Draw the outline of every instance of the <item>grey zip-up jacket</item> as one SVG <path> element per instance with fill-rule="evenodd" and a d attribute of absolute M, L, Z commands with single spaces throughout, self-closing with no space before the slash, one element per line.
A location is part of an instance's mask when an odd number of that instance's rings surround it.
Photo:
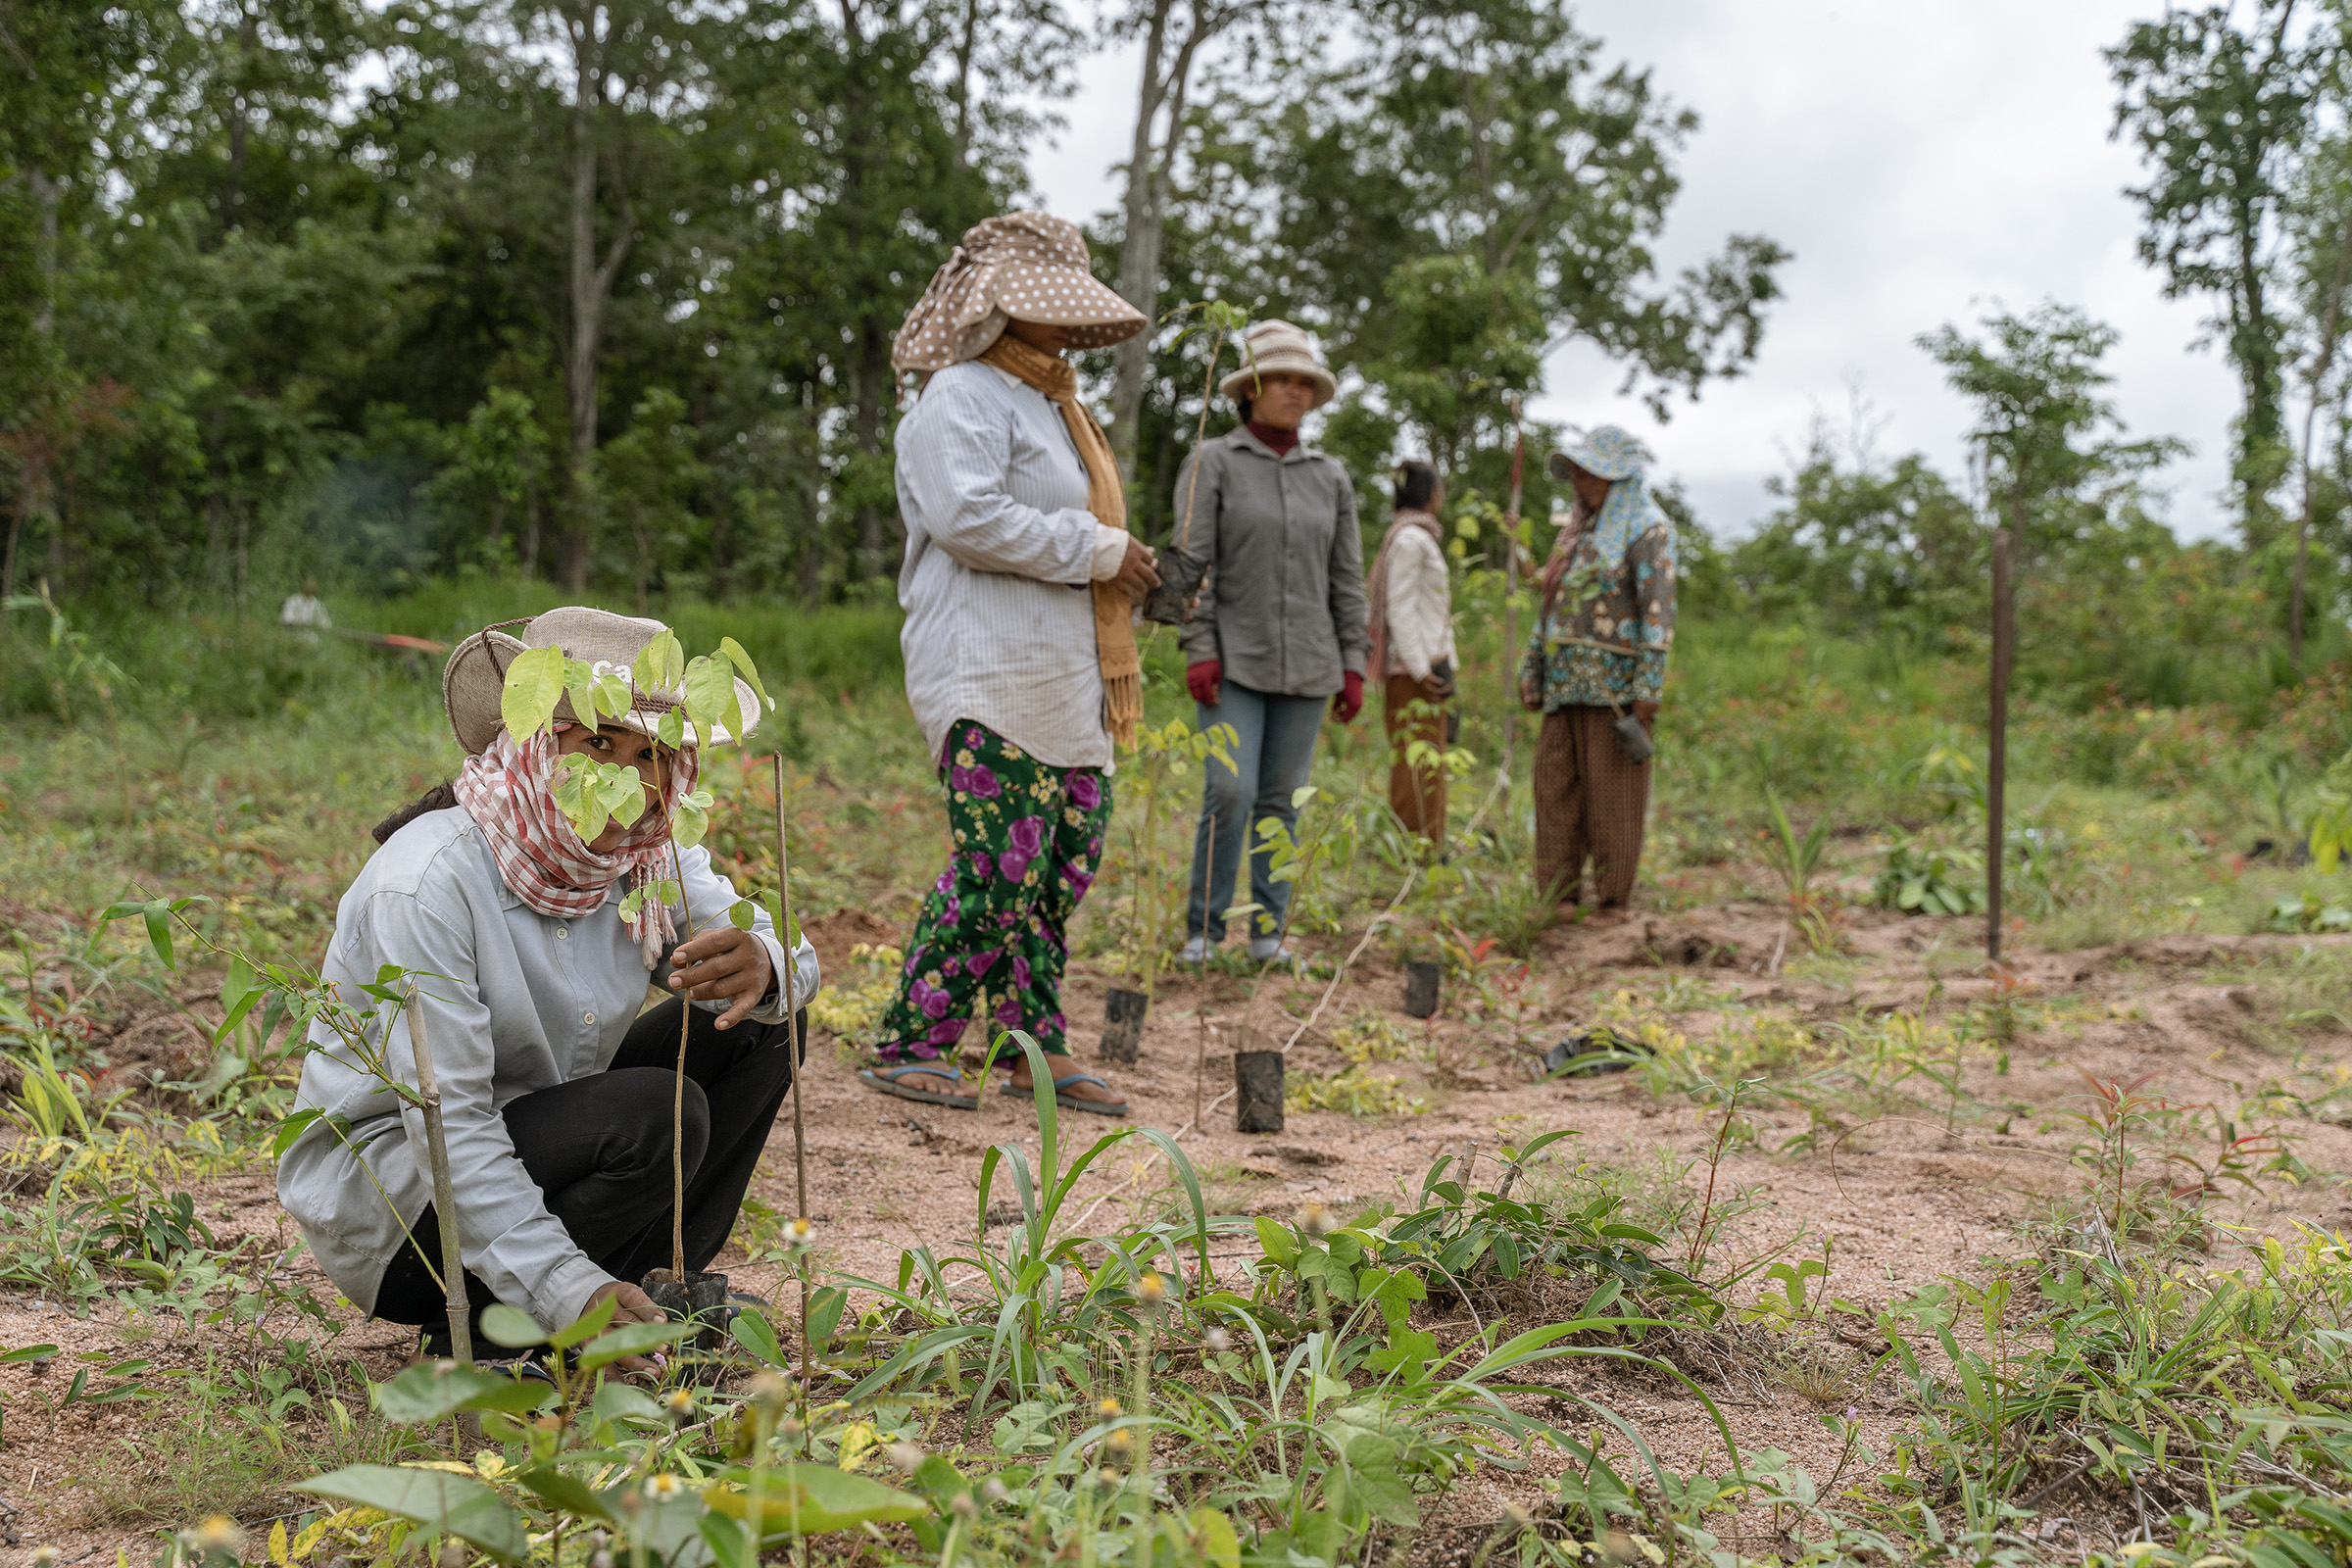
<path fill-rule="evenodd" d="M 1176 477 L 1173 540 L 1184 538 L 1186 508 L 1196 462 L 1201 471 L 1187 548 L 1209 561 L 1209 576 L 1180 639 L 1187 662 L 1220 661 L 1222 678 L 1270 694 L 1320 698 L 1340 691 L 1345 671 L 1364 672 L 1367 655 L 1364 572 L 1352 486 L 1341 463 L 1302 444 L 1280 458 L 1243 425 L 1202 445 Z"/>
<path fill-rule="evenodd" d="M 462 808 L 418 815 L 375 853 L 341 902 L 321 973 L 354 1007 L 373 1005 L 360 991 L 388 963 L 416 971 L 444 1114 L 466 1268 L 550 1331 L 567 1325 L 609 1276 L 577 1248 L 515 1153 L 502 1112 L 517 1097 L 605 1070 L 669 960 L 666 952 L 651 975 L 618 914 L 618 885 L 592 914 L 569 919 L 537 913 L 508 888 L 480 829 Z M 299 1136 L 278 1163 L 278 1194 L 328 1277 L 359 1307 L 371 1311 L 385 1268 L 433 1196 L 421 1113 L 400 1101 L 324 1024 L 314 1025 L 295 1105 L 326 1113 Z M 697 932 L 726 920 L 737 897 L 700 845 L 681 855 L 682 887 Z M 778 983 L 749 1018 L 768 1024 L 783 1021 L 782 950 L 764 910 L 754 921 Z M 414 1060 L 405 1014 L 381 1052 L 398 1078 L 415 1087 Z M 820 983 L 815 954 L 804 939 L 796 955 L 796 1001 L 805 1005 Z M 418 1238 L 437 1268 L 437 1241 Z M 690 1004 L 721 1011 L 716 1001 Z"/>

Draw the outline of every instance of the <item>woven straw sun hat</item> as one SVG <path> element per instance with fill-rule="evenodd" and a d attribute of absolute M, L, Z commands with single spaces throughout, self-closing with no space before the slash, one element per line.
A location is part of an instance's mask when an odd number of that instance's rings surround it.
<path fill-rule="evenodd" d="M 1567 483 L 1572 477 L 1572 467 L 1582 469 L 1613 484 L 1642 472 L 1648 457 L 1639 440 L 1621 427 L 1605 425 L 1592 428 L 1583 437 L 1548 455 L 1545 469 L 1553 480 Z"/>
<path fill-rule="evenodd" d="M 559 646 L 568 658 L 584 661 L 600 671 L 626 675 L 633 661 L 666 627 L 659 620 L 626 616 L 587 606 L 554 609 L 521 624 L 519 638 L 494 625 L 465 639 L 447 661 L 443 680 L 445 707 L 456 737 L 468 755 L 478 755 L 491 744 L 504 726 L 501 701 L 507 670 L 516 657 L 530 648 Z M 630 713 L 594 722 L 619 725 L 653 737 L 664 712 L 682 706 L 683 693 L 672 690 L 640 691 Z M 734 683 L 746 736 L 756 727 L 762 708 L 751 685 L 737 677 Z M 560 721 L 580 721 L 566 697 L 557 703 L 553 716 Z M 739 738 L 714 724 L 710 740 L 715 746 Z M 686 727 L 686 747 L 699 742 L 693 726 Z"/>
<path fill-rule="evenodd" d="M 1219 388 L 1228 399 L 1255 398 L 1261 376 L 1280 372 L 1300 375 L 1313 383 L 1317 391 L 1312 407 L 1320 407 L 1336 394 L 1337 381 L 1322 362 L 1309 335 L 1299 327 L 1282 319 L 1267 319 L 1254 324 L 1245 336 L 1244 367 L 1223 377 Z"/>
<path fill-rule="evenodd" d="M 1108 347 L 1142 331 L 1149 324 L 1143 313 L 1093 275 L 1084 235 L 1075 224 L 1044 213 L 1018 212 L 986 219 L 967 232 L 907 316 L 893 343 L 893 366 L 902 371 L 931 372 L 977 357 L 1001 336 L 1009 318 L 1068 327 L 1073 348 Z"/>

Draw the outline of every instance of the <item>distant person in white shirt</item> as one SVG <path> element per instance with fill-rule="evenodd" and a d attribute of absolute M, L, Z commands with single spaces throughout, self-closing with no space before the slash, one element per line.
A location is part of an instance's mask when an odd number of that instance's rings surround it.
<path fill-rule="evenodd" d="M 1455 658 L 1447 563 L 1438 514 L 1444 503 L 1444 487 L 1435 468 L 1425 462 L 1407 461 L 1398 466 L 1393 490 L 1394 519 L 1368 579 L 1370 669 L 1385 682 L 1385 722 L 1393 750 L 1389 802 L 1407 831 L 1421 835 L 1437 852 L 1445 851 L 1447 778 L 1443 763 L 1425 752 L 1417 760 L 1411 753 L 1415 742 L 1443 754 L 1450 732 L 1448 706 L 1455 694 Z"/>
<path fill-rule="evenodd" d="M 1111 810 L 1113 740 L 1132 743 L 1141 709 L 1140 662 L 1131 627 L 1134 599 L 1158 584 L 1152 552 L 1126 530 L 1123 492 L 1106 441 L 1080 400 L 1065 350 L 1105 347 L 1145 329 L 1145 316 L 1092 276 L 1085 242 L 1075 225 L 1040 213 L 991 218 L 968 231 L 908 317 L 894 344 L 894 367 L 929 377 L 898 430 L 896 479 L 907 539 L 899 584 L 907 696 L 942 782 L 955 851 L 919 909 L 897 997 L 884 1013 L 862 1082 L 887 1094 L 959 1109 L 977 1108 L 956 1060 L 969 1022 L 980 1024 L 982 1060 L 1011 1067 L 1010 1093 L 1030 1093 L 1030 1067 L 1006 1032 L 1024 1030 L 1058 1065 L 1068 1057 L 1060 992 L 1068 921 L 1093 882 Z M 1098 1075 L 1056 1070 L 1053 1090 L 1063 1107 L 1122 1117 L 1129 1107 Z"/>
<path fill-rule="evenodd" d="M 321 633 L 332 630 L 331 614 L 317 595 L 317 583 L 306 578 L 298 592 L 287 597 L 281 606 L 280 618 L 281 626 L 293 634 L 296 640 L 316 646 Z"/>

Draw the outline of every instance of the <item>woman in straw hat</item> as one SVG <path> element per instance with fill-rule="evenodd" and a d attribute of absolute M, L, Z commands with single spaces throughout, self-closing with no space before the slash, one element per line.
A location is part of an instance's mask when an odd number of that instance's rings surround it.
<path fill-rule="evenodd" d="M 1271 854 L 1255 830 L 1268 817 L 1295 831 L 1297 790 L 1306 782 L 1324 710 L 1348 723 L 1361 711 L 1367 652 L 1364 579 L 1352 486 L 1343 466 L 1300 442 L 1299 422 L 1336 393 L 1336 383 L 1301 328 L 1267 319 L 1247 334 L 1244 367 L 1225 378 L 1220 390 L 1237 404 L 1243 422 L 1200 448 L 1180 469 L 1175 490 L 1177 536 L 1209 561 L 1209 576 L 1180 635 L 1200 725 L 1230 724 L 1237 733 L 1233 766 L 1209 760 L 1193 864 L 1185 960 L 1201 962 L 1223 939 L 1245 844 L 1250 845 L 1251 956 L 1266 963 L 1288 960 L 1283 940 L 1291 884 L 1271 877 Z"/>
<path fill-rule="evenodd" d="M 1576 498 L 1572 521 L 1561 531 L 1542 574 L 1543 600 L 1521 669 L 1521 704 L 1544 714 L 1535 760 L 1536 873 L 1539 890 L 1565 906 L 1578 903 L 1589 861 L 1599 907 L 1621 909 L 1632 896 L 1642 850 L 1651 768 L 1647 733 L 1659 709 L 1675 622 L 1676 550 L 1672 521 L 1649 495 L 1642 447 L 1630 432 L 1602 425 L 1548 459 L 1550 476 L 1571 486 Z"/>
<path fill-rule="evenodd" d="M 908 316 L 894 344 L 894 366 L 928 378 L 896 436 L 898 492 L 907 539 L 899 587 L 908 700 L 940 772 L 954 851 L 918 912 L 899 992 L 883 1016 L 867 1086 L 920 1102 L 974 1109 L 954 1055 L 974 1014 L 983 1024 L 982 1059 L 1011 1066 L 1007 1094 L 1030 1094 L 1030 1067 L 1002 1033 L 1023 1028 L 1052 1055 L 1068 1054 L 1059 995 L 1068 920 L 1093 881 L 1110 813 L 1113 741 L 1131 744 L 1141 710 L 1140 664 L 1132 631 L 1133 600 L 1158 583 L 1152 552 L 1126 531 L 1122 485 L 1105 440 L 1080 400 L 1065 349 L 1109 346 L 1143 329 L 1146 318 L 1091 274 L 1084 239 L 1074 225 L 1040 213 L 990 218 L 968 232 Z M 1054 1076 L 1057 1102 L 1073 1109 L 1123 1116 L 1127 1105 L 1101 1077 L 1075 1071 Z"/>
<path fill-rule="evenodd" d="M 561 646 L 569 657 L 625 670 L 661 623 L 571 607 L 530 620 L 519 639 L 490 628 L 460 645 L 444 670 L 446 711 L 466 759 L 454 784 L 440 786 L 376 828 L 379 847 L 341 901 L 322 975 L 342 989 L 373 984 L 385 964 L 416 970 L 460 1213 L 436 1214 L 420 1117 L 321 1025 L 315 1026 L 296 1103 L 324 1113 L 284 1153 L 277 1191 L 326 1273 L 347 1297 L 379 1319 L 427 1325 L 426 1353 L 448 1354 L 439 1226 L 457 1224 L 474 1314 L 502 1299 L 557 1330 L 611 1297 L 619 1322 L 662 1319 L 637 1281 L 671 1258 L 672 1115 L 681 1008 L 688 1008 L 684 1102 L 685 1239 L 689 1267 L 702 1270 L 723 1246 L 794 1071 L 780 983 L 784 955 L 764 912 L 744 932 L 727 919 L 737 895 L 701 846 L 678 855 L 682 906 L 648 898 L 624 916 L 621 896 L 673 875 L 669 815 L 702 769 L 697 736 L 673 750 L 653 737 L 678 693 L 644 692 L 625 717 L 588 725 L 560 704 L 554 727 L 516 743 L 501 722 L 503 668 L 528 647 Z M 558 758 L 574 755 L 635 768 L 647 786 L 648 809 L 583 843 L 554 802 Z M 383 1059 L 415 1084 L 406 1013 L 381 1045 Z M 804 942 L 796 952 L 795 999 L 804 1004 L 819 985 L 815 955 Z M 651 976 L 679 996 L 639 1013 Z M 759 700 L 737 683 L 747 730 Z"/>

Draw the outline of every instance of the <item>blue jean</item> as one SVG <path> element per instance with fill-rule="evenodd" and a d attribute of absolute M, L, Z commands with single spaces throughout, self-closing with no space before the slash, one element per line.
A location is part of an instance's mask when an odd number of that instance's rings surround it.
<path fill-rule="evenodd" d="M 1259 844 L 1255 824 L 1271 816 L 1295 834 L 1298 811 L 1292 797 L 1308 780 L 1327 697 L 1296 697 L 1258 692 L 1225 679 L 1217 705 L 1197 705 L 1197 722 L 1202 730 L 1219 723 L 1231 725 L 1239 737 L 1230 750 L 1236 765 L 1229 769 L 1212 756 L 1206 760 L 1204 798 L 1197 832 L 1188 913 L 1188 934 L 1222 941 L 1245 844 L 1250 846 L 1250 893 L 1261 911 L 1248 916 L 1250 933 L 1270 935 L 1283 929 L 1292 884 L 1270 880 L 1271 854 Z"/>

